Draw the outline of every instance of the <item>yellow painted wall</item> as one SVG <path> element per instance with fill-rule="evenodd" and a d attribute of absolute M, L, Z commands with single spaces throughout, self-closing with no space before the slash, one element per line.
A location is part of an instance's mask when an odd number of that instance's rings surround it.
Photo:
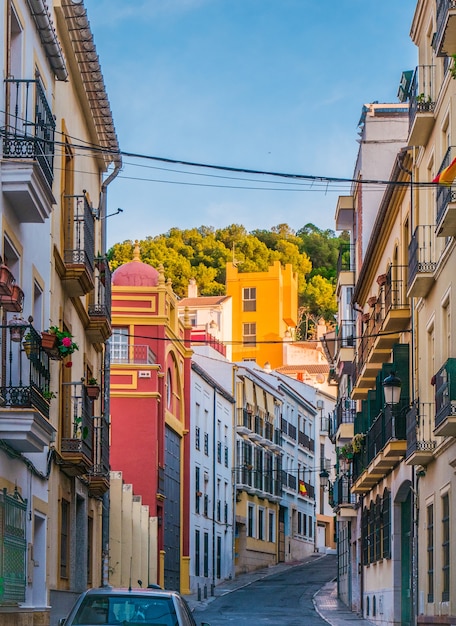
<path fill-rule="evenodd" d="M 298 307 L 298 283 L 297 274 L 293 272 L 291 264 L 282 267 L 280 262 L 276 261 L 266 272 L 256 272 L 240 273 L 232 263 L 227 263 L 226 270 L 226 294 L 232 297 L 233 309 L 233 362 L 253 359 L 262 367 L 268 361 L 273 369 L 283 365 L 283 339 L 290 328 L 293 334 L 297 323 Z M 243 288 L 256 287 L 256 311 L 243 311 Z M 244 323 L 256 323 L 256 345 L 242 345 Z"/>

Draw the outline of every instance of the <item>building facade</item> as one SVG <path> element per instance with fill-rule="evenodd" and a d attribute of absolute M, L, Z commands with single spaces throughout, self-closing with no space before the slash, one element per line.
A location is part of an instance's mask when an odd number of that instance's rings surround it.
<path fill-rule="evenodd" d="M 192 473 L 190 481 L 190 552 L 191 556 L 190 569 L 190 589 L 204 598 L 211 593 L 216 585 L 234 576 L 233 540 L 234 498 L 233 482 L 232 478 L 234 398 L 215 378 L 217 374 L 212 367 L 212 360 L 218 356 L 212 348 L 205 354 L 195 354 L 192 361 L 190 454 Z"/>
<path fill-rule="evenodd" d="M 283 342 L 293 338 L 297 324 L 298 306 L 298 293 L 297 274 L 293 271 L 290 263 L 284 267 L 277 261 L 265 272 L 240 272 L 233 263 L 226 263 L 226 294 L 232 298 L 233 331 L 232 338 L 233 343 L 232 354 L 233 361 L 254 360 L 261 368 L 268 362 L 273 370 L 283 364 Z"/>
<path fill-rule="evenodd" d="M 157 583 L 164 587 L 189 593 L 190 550 L 189 535 L 189 522 L 190 440 L 188 436 L 190 428 L 190 378 L 191 374 L 190 325 L 188 321 L 183 322 L 178 318 L 177 300 L 170 283 L 165 280 L 163 268 L 157 270 L 139 260 L 139 246 L 135 245 L 133 261 L 121 266 L 113 273 L 112 288 L 113 334 L 111 342 L 111 469 L 122 473 L 124 482 L 132 486 L 134 496 L 141 497 L 141 503 L 149 507 L 150 526 L 156 533 L 150 540 L 151 566 L 146 583 Z M 120 568 L 122 581 L 125 573 L 133 563 L 121 537 L 115 556 L 111 546 L 111 568 Z M 111 501 L 111 509 L 121 506 L 121 501 Z"/>
<path fill-rule="evenodd" d="M 1 295 L 2 333 L 0 463 L 2 525 L 0 531 L 3 553 L 1 564 L 0 624 L 52 624 L 64 615 L 78 592 L 104 582 L 108 543 L 107 535 L 109 472 L 108 396 L 105 392 L 109 372 L 105 344 L 110 335 L 110 281 L 101 278 L 101 265 L 105 262 L 107 187 L 120 168 L 119 150 L 99 62 L 83 3 L 60 0 L 5 0 L 0 3 L 1 55 L 2 64 L 0 194 L 2 278 Z M 85 144 L 99 147 L 97 154 L 82 149 Z M 42 333 L 52 329 L 49 345 Z M 103 181 L 103 176 L 113 164 L 112 175 Z"/>

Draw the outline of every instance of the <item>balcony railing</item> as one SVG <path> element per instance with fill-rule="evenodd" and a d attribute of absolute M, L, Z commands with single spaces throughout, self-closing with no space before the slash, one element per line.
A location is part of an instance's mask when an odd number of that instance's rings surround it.
<path fill-rule="evenodd" d="M 435 403 L 417 403 L 406 413 L 406 433 L 407 443 L 406 456 L 408 464 L 419 465 L 427 465 L 432 459 L 437 442 L 432 433 L 433 427 L 433 417 L 435 414 Z"/>
<path fill-rule="evenodd" d="M 335 507 L 345 505 L 355 505 L 357 500 L 356 495 L 350 492 L 351 482 L 350 476 L 346 475 L 342 475 L 337 477 L 333 485 L 333 503 Z"/>
<path fill-rule="evenodd" d="M 435 84 L 435 66 L 429 65 L 421 65 L 416 68 L 411 83 L 409 94 L 409 129 L 410 137 L 413 138 L 418 145 L 422 145 L 427 139 L 430 131 L 434 122 L 434 113 L 436 101 Z"/>
<path fill-rule="evenodd" d="M 437 0 L 436 5 L 436 30 L 433 42 L 433 47 L 437 55 L 446 57 L 456 53 L 456 48 L 454 44 L 454 38 L 451 33 L 454 32 L 454 22 L 456 18 L 456 4 L 455 0 Z M 448 39 L 446 36 L 447 32 L 449 35 Z"/>
<path fill-rule="evenodd" d="M 419 225 L 416 228 L 408 248 L 408 296 L 422 297 L 426 296 L 434 280 L 434 273 L 437 266 L 437 256 L 435 236 L 435 226 L 431 225 Z"/>
<path fill-rule="evenodd" d="M 345 423 L 354 423 L 356 415 L 356 402 L 348 397 L 343 397 L 339 399 L 335 409 L 336 413 L 337 427 Z"/>
<path fill-rule="evenodd" d="M 384 287 L 385 316 L 387 316 L 390 311 L 394 311 L 401 309 L 408 308 L 409 304 L 409 300 L 406 295 L 407 281 L 407 266 L 397 265 L 390 265 L 386 275 L 386 281 Z"/>
<path fill-rule="evenodd" d="M 47 418 L 49 417 L 49 399 L 45 399 L 45 391 L 49 389 L 50 379 L 49 357 L 41 348 L 41 337 L 31 325 L 25 323 L 20 328 L 19 332 L 22 337 L 13 339 L 13 331 L 17 332 L 17 326 L 1 325 L 2 358 L 1 369 L 1 381 L 2 411 L 6 408 L 35 408 Z M 25 348 L 25 340 L 32 342 L 34 351 L 28 353 Z"/>
<path fill-rule="evenodd" d="M 339 252 L 337 263 L 337 276 L 342 272 L 354 271 L 355 267 L 355 246 L 351 244 L 347 243 L 342 243 L 340 247 Z"/>
<path fill-rule="evenodd" d="M 91 496 L 101 496 L 109 489 L 109 425 L 107 419 L 103 416 L 99 417 L 93 417 L 93 465 L 88 471 L 89 488 Z"/>
<path fill-rule="evenodd" d="M 40 80 L 20 80 L 11 78 L 5 80 L 7 95 L 7 108 L 5 128 L 3 132 L 3 158 L 30 159 L 38 163 L 50 187 L 52 187 L 53 180 L 55 120 L 41 84 Z"/>
<path fill-rule="evenodd" d="M 116 345 L 112 346 L 111 357 L 111 364 L 154 365 L 156 362 L 156 356 L 155 354 L 148 345 L 136 345 L 130 344 L 131 345 L 124 344 L 126 345 Z"/>
<path fill-rule="evenodd" d="M 435 431 L 437 435 L 448 436 L 456 436 L 456 358 L 449 358 L 436 374 L 435 379 Z"/>
<path fill-rule="evenodd" d="M 443 237 L 456 235 L 456 187 L 439 184 L 436 190 L 436 229 L 437 235 Z M 444 169 L 449 166 L 456 155 L 456 147 L 450 146 L 445 155 L 438 172 L 439 173 Z"/>
<path fill-rule="evenodd" d="M 92 467 L 93 433 L 92 403 L 87 394 L 85 386 L 81 381 L 62 384 L 62 425 L 60 446 L 62 457 L 66 460 L 65 471 L 73 475 L 85 474 Z"/>
<path fill-rule="evenodd" d="M 94 269 L 94 231 L 95 231 L 93 210 L 89 203 L 86 194 L 78 195 L 65 196 L 66 212 L 65 210 L 66 222 L 64 226 L 65 232 L 65 239 L 64 262 L 68 265 L 76 265 L 87 266 L 93 275 Z"/>
<path fill-rule="evenodd" d="M 111 321 L 111 273 L 108 263 L 105 259 L 96 261 L 95 266 L 95 289 L 89 293 L 89 301 L 88 308 L 89 324 L 87 328 L 87 335 L 90 341 L 94 343 L 104 343 L 110 337 L 112 332 Z"/>

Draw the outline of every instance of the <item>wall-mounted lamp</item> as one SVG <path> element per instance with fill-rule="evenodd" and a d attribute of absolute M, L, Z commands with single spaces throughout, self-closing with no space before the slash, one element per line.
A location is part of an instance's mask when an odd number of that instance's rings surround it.
<path fill-rule="evenodd" d="M 327 470 L 323 469 L 320 473 L 319 475 L 320 479 L 320 486 L 325 490 L 328 488 L 329 484 L 329 474 Z"/>
<path fill-rule="evenodd" d="M 401 379 L 397 377 L 395 371 L 393 370 L 388 377 L 385 378 L 383 382 L 384 395 L 386 404 L 389 405 L 393 405 L 398 404 L 400 400 L 401 386 Z"/>

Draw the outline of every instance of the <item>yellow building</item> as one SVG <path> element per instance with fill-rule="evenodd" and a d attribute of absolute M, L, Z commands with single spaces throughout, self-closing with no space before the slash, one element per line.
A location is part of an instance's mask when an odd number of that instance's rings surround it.
<path fill-rule="evenodd" d="M 226 263 L 226 294 L 232 298 L 233 332 L 233 361 L 254 360 L 262 367 L 268 362 L 273 370 L 283 364 L 283 342 L 294 338 L 297 323 L 298 305 L 298 283 L 297 274 L 293 271 L 290 263 L 283 268 L 280 262 L 276 261 L 266 272 L 251 272 L 241 273 L 233 263 Z"/>
<path fill-rule="evenodd" d="M 413 387 L 413 422 L 417 425 L 413 440 L 407 442 L 413 451 L 408 460 L 414 470 L 414 487 L 420 511 L 415 520 L 417 532 L 415 544 L 416 583 L 412 589 L 416 616 L 419 624 L 435 624 L 454 623 L 456 619 L 456 547 L 452 530 L 456 520 L 456 477 L 454 469 L 456 462 L 456 303 L 454 282 L 456 262 L 455 184 L 428 184 L 456 158 L 456 120 L 455 115 L 456 83 L 454 76 L 456 45 L 456 11 L 453 2 L 434 2 L 430 0 L 419 0 L 411 26 L 411 37 L 418 50 L 418 65 L 412 75 L 408 92 L 410 104 L 410 122 L 409 145 L 414 145 L 413 180 L 428 186 L 416 185 L 414 189 L 410 234 L 408 292 L 412 299 L 414 346 L 412 379 Z"/>
<path fill-rule="evenodd" d="M 110 275 L 105 260 L 107 187 L 120 168 L 119 148 L 98 58 L 83 3 L 66 0 L 4 0 L 0 2 L 2 42 L 0 54 L 4 80 L 0 91 L 1 141 L 0 180 L 1 327 L 0 488 L 0 537 L 3 555 L 0 565 L 0 625 L 46 626 L 64 616 L 79 592 L 107 581 L 107 492 L 109 488 L 108 396 L 103 393 L 108 367 L 104 342 L 110 337 Z M 86 151 L 86 146 L 97 146 L 97 152 Z M 111 166 L 111 176 L 102 181 Z M 55 330 L 47 337 L 45 330 Z"/>

